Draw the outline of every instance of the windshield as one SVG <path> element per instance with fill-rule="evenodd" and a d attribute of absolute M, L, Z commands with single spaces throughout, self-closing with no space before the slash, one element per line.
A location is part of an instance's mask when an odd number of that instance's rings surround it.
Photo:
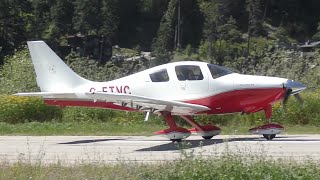
<path fill-rule="evenodd" d="M 210 64 L 207 65 L 210 71 L 213 78 L 215 79 L 229 74 L 233 73 L 232 71 L 222 67 L 216 65 Z"/>

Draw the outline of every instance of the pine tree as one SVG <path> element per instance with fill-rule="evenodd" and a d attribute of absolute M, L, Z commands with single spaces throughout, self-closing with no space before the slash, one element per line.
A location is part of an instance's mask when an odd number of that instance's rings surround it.
<path fill-rule="evenodd" d="M 74 15 L 74 13 L 73 0 L 55 0 L 55 3 L 51 6 L 50 10 L 51 18 L 51 24 L 52 24 L 58 29 L 58 33 L 61 35 L 65 35 L 71 32 L 73 27 L 72 24 L 72 18 Z"/>
<path fill-rule="evenodd" d="M 219 35 L 220 39 L 226 40 L 227 42 L 234 43 L 239 43 L 241 40 L 241 33 L 238 29 L 235 19 L 234 19 L 231 15 L 226 23 L 222 25 L 217 28 L 217 31 Z"/>
<path fill-rule="evenodd" d="M 119 20 L 118 15 L 118 5 L 119 7 L 118 1 L 114 0 L 102 0 L 102 6 L 100 10 L 101 11 L 100 15 L 101 27 L 99 27 L 99 29 L 98 34 L 101 35 L 106 36 L 110 38 L 113 37 L 118 29 Z"/>
<path fill-rule="evenodd" d="M 32 34 L 31 36 L 32 38 L 36 38 L 43 39 L 46 34 L 45 32 L 49 26 L 50 22 L 50 7 L 53 5 L 51 1 L 50 2 L 47 0 L 34 0 L 33 2 L 32 0 L 33 16 L 31 30 Z"/>
<path fill-rule="evenodd" d="M 174 28 L 175 12 L 177 4 L 177 0 L 171 0 L 169 3 L 168 8 L 166 12 L 163 16 L 161 20 L 156 39 L 153 45 L 154 50 L 155 54 L 158 58 L 156 64 L 160 64 L 168 62 L 170 60 L 168 56 L 170 51 L 173 49 L 173 42 Z"/>
<path fill-rule="evenodd" d="M 28 21 L 30 17 L 31 5 L 29 1 L 13 0 L 2 0 L 0 3 L 0 65 L 3 64 L 3 57 L 11 53 L 14 49 L 19 47 L 21 43 L 25 41 L 26 32 L 26 28 L 29 27 L 29 21 Z"/>
<path fill-rule="evenodd" d="M 202 0 L 197 1 L 199 2 L 200 9 L 204 17 L 204 22 L 203 33 L 204 37 L 209 44 L 208 48 L 208 56 L 212 64 L 214 61 L 214 52 L 213 45 L 214 41 L 218 39 L 218 35 L 217 30 L 219 25 L 222 24 L 222 17 L 220 8 L 220 4 L 213 0 L 210 1 Z"/>
<path fill-rule="evenodd" d="M 261 3 L 262 3 L 261 0 L 246 0 L 246 10 L 247 10 L 249 15 L 248 24 L 248 32 L 249 36 L 255 37 L 265 35 L 265 32 L 263 28 L 263 13 L 261 9 L 262 8 Z"/>
<path fill-rule="evenodd" d="M 313 40 L 315 40 L 320 41 L 320 22 L 319 22 L 317 27 L 317 31 L 313 36 Z"/>
<path fill-rule="evenodd" d="M 94 34 L 94 35 L 98 34 L 98 30 L 101 25 L 101 20 L 99 19 L 100 15 L 100 8 L 102 5 L 101 0 L 76 0 L 75 3 L 74 12 L 75 10 L 75 15 L 73 18 L 73 22 L 75 30 L 82 34 Z"/>

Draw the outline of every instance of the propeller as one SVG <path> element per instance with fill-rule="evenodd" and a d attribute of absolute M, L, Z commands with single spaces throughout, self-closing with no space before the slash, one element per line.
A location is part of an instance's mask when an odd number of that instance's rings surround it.
<path fill-rule="evenodd" d="M 294 94 L 294 96 L 298 102 L 302 105 L 304 104 L 302 103 L 304 103 L 302 98 L 301 98 L 300 94 Z"/>
<path fill-rule="evenodd" d="M 299 94 L 301 92 L 305 89 L 306 89 L 306 86 L 299 82 L 291 80 L 287 80 L 286 84 L 285 82 L 284 84 L 284 88 L 286 88 L 285 97 L 284 95 L 283 104 L 283 108 L 286 109 L 286 107 L 288 100 L 291 94 L 292 95 L 293 95 L 300 104 L 303 105 L 303 100 Z"/>

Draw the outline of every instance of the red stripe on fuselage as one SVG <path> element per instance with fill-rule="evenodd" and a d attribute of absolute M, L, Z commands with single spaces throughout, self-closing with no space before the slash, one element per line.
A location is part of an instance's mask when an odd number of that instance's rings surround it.
<path fill-rule="evenodd" d="M 113 104 L 112 102 L 105 102 L 99 101 L 93 102 L 95 101 L 79 100 L 69 100 L 65 99 L 61 100 L 57 99 L 57 100 L 50 99 L 46 99 L 44 100 L 46 104 L 51 105 L 64 107 L 69 106 L 73 106 L 88 107 L 92 107 L 103 108 L 119 110 L 128 111 L 135 111 L 135 109 L 123 106 Z"/>
<path fill-rule="evenodd" d="M 215 114 L 220 114 L 240 112 L 250 113 L 255 112 L 261 110 L 271 104 L 283 98 L 285 94 L 285 90 L 282 88 L 276 88 L 274 89 L 253 89 L 237 90 L 223 93 L 204 98 L 184 101 L 184 102 L 188 103 L 201 105 L 209 107 L 211 110 L 200 113 Z M 56 99 L 46 99 L 45 101 L 48 105 L 63 106 L 61 107 L 72 106 L 77 106 L 92 107 L 112 109 L 118 110 L 131 111 L 137 111 L 136 109 L 113 104 L 112 102 L 108 102 L 98 101 L 97 102 L 85 100 L 80 100 L 72 99 L 74 100 L 62 99 L 64 100 Z"/>
<path fill-rule="evenodd" d="M 203 105 L 209 107 L 211 110 L 203 112 L 209 114 L 221 114 L 228 113 L 241 112 L 250 113 L 259 111 L 271 104 L 278 101 L 283 98 L 285 94 L 285 90 L 282 88 L 274 88 L 272 89 L 252 89 L 238 90 L 226 92 L 205 98 L 198 99 L 185 101 L 185 102 L 194 104 Z"/>

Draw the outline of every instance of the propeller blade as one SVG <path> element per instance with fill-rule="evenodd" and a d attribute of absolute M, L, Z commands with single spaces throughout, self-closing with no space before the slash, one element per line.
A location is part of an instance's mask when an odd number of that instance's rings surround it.
<path fill-rule="evenodd" d="M 283 108 L 285 108 L 288 101 L 290 95 L 292 91 L 292 89 L 287 89 L 286 94 L 285 92 L 285 96 L 283 100 Z"/>
<path fill-rule="evenodd" d="M 303 102 L 304 103 L 302 98 L 301 98 L 300 94 L 294 94 L 294 96 L 296 99 L 301 105 L 302 106 L 303 106 Z"/>

